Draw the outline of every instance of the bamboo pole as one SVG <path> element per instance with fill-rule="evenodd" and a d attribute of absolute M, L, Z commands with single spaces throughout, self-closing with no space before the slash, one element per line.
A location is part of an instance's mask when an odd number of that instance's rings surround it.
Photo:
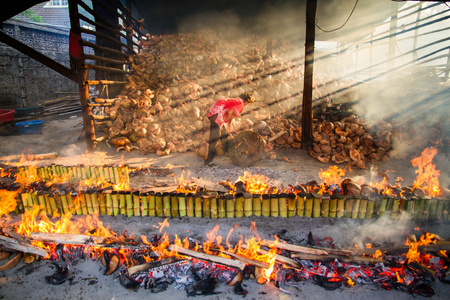
<path fill-rule="evenodd" d="M 262 214 L 264 217 L 268 217 L 270 216 L 271 198 L 270 194 L 262 194 Z"/>
<path fill-rule="evenodd" d="M 76 214 L 75 210 L 74 199 L 73 201 L 73 196 L 72 192 L 68 192 L 70 193 L 66 193 L 68 194 L 66 195 L 69 206 L 69 211 L 70 209 L 71 214 Z"/>
<path fill-rule="evenodd" d="M 186 200 L 187 212 L 186 212 L 188 217 L 194 217 L 194 201 L 193 194 L 191 193 L 187 193 L 186 196 Z"/>
<path fill-rule="evenodd" d="M 344 217 L 345 213 L 345 203 L 346 199 L 344 195 L 340 194 L 336 194 L 338 195 L 335 195 L 337 199 L 337 209 L 336 216 L 337 218 L 341 218 Z"/>
<path fill-rule="evenodd" d="M 393 200 L 392 210 L 391 217 L 391 218 L 396 219 L 397 219 L 399 213 L 400 203 L 400 199 L 399 197 L 395 197 Z"/>
<path fill-rule="evenodd" d="M 148 216 L 156 216 L 156 194 L 154 191 L 150 191 L 148 194 Z"/>
<path fill-rule="evenodd" d="M 226 208 L 225 195 L 223 194 L 219 194 L 218 197 L 218 217 L 221 218 L 225 218 L 226 216 Z"/>
<path fill-rule="evenodd" d="M 252 208 L 253 201 L 252 196 L 250 193 L 246 192 L 244 192 L 244 215 L 247 217 L 251 216 L 253 213 L 253 206 Z"/>
<path fill-rule="evenodd" d="M 353 205 L 353 201 L 352 197 L 348 196 L 349 197 L 345 197 L 345 217 L 348 218 L 352 218 Z"/>
<path fill-rule="evenodd" d="M 202 194 L 200 193 L 196 193 L 193 195 L 194 201 L 194 209 L 195 217 L 200 218 L 202 217 Z"/>
<path fill-rule="evenodd" d="M 163 198 L 162 193 L 157 192 L 155 195 L 155 212 L 157 217 L 163 217 L 164 215 L 163 202 Z"/>
<path fill-rule="evenodd" d="M 371 197 L 368 198 L 367 207 L 367 212 L 365 218 L 368 219 L 372 218 L 372 217 L 374 213 L 374 206 L 375 202 L 373 198 Z"/>
<path fill-rule="evenodd" d="M 297 215 L 302 217 L 305 216 L 306 202 L 306 193 L 302 192 L 299 192 L 297 195 Z"/>
<path fill-rule="evenodd" d="M 139 196 L 141 204 L 141 209 L 140 207 L 141 212 L 141 216 L 145 217 L 149 215 L 148 194 L 149 193 L 139 193 Z"/>
<path fill-rule="evenodd" d="M 165 217 L 170 217 L 171 215 L 171 198 L 170 193 L 166 192 L 163 192 L 162 199 L 163 197 L 163 212 Z"/>
<path fill-rule="evenodd" d="M 86 206 L 87 214 L 88 214 L 92 215 L 93 213 L 93 205 L 91 200 L 90 193 L 88 190 L 85 194 L 84 192 L 84 197 L 86 202 Z"/>
<path fill-rule="evenodd" d="M 210 218 L 211 216 L 211 207 L 210 203 L 211 195 L 205 194 L 202 197 L 202 213 L 204 218 Z"/>
<path fill-rule="evenodd" d="M 179 215 L 179 206 L 177 194 L 176 192 L 172 192 L 171 194 L 170 192 L 171 207 L 170 212 L 172 217 L 178 217 Z"/>
<path fill-rule="evenodd" d="M 44 197 L 43 193 L 39 193 L 38 191 L 37 195 L 40 208 L 40 212 L 44 212 L 45 213 L 47 212 L 46 207 L 45 197 Z"/>
<path fill-rule="evenodd" d="M 360 196 L 354 195 L 352 200 L 353 200 L 352 217 L 354 219 L 356 219 L 358 216 L 360 206 L 361 198 Z"/>
<path fill-rule="evenodd" d="M 431 198 L 429 206 L 429 220 L 436 220 L 437 208 L 438 202 L 438 198 L 436 197 L 432 197 L 434 198 Z"/>
<path fill-rule="evenodd" d="M 394 199 L 395 198 L 391 195 L 387 195 L 387 199 L 385 215 L 390 216 L 392 215 L 392 211 Z"/>
<path fill-rule="evenodd" d="M 363 219 L 366 218 L 367 208 L 367 206 L 368 198 L 364 196 L 361 196 L 361 198 L 359 210 L 358 217 L 359 219 Z"/>
<path fill-rule="evenodd" d="M 69 203 L 68 202 L 65 190 L 60 192 L 60 197 L 62 206 L 62 210 L 64 214 L 70 213 Z"/>
<path fill-rule="evenodd" d="M 111 196 L 113 207 L 113 215 L 116 216 L 120 214 L 120 196 L 118 192 L 117 191 L 113 191 L 111 192 Z"/>
<path fill-rule="evenodd" d="M 444 220 L 444 209 L 446 206 L 446 199 L 443 197 L 439 197 L 438 200 L 436 216 L 436 219 L 440 221 Z"/>
<path fill-rule="evenodd" d="M 235 216 L 235 201 L 234 196 L 230 194 L 226 194 L 225 196 L 226 202 L 226 217 L 229 218 L 234 218 Z"/>
<path fill-rule="evenodd" d="M 405 212 L 411 215 L 414 213 L 414 206 L 415 202 L 414 199 L 415 197 L 414 196 L 412 197 L 407 199 L 406 203 Z"/>
<path fill-rule="evenodd" d="M 93 210 L 93 214 L 94 214 L 98 215 L 100 210 L 98 197 L 98 193 L 94 191 L 93 191 L 89 193 L 89 195 L 91 199 Z"/>
<path fill-rule="evenodd" d="M 187 215 L 186 206 L 186 197 L 185 193 L 178 193 L 176 194 L 177 198 L 178 208 L 178 212 L 180 217 L 183 217 Z"/>
<path fill-rule="evenodd" d="M 216 194 L 212 194 L 210 200 L 210 214 L 211 218 L 218 218 L 218 209 L 217 196 Z"/>
<path fill-rule="evenodd" d="M 126 192 L 124 191 L 118 191 L 119 207 L 119 214 L 126 215 L 126 200 L 125 196 Z"/>
<path fill-rule="evenodd" d="M 287 198 L 287 194 L 285 193 L 280 193 L 278 199 L 278 211 L 280 216 L 284 218 L 287 218 Z"/>
<path fill-rule="evenodd" d="M 305 216 L 310 218 L 311 216 L 312 218 L 313 205 L 314 199 L 312 194 L 310 193 L 309 193 L 305 195 Z"/>
<path fill-rule="evenodd" d="M 235 217 L 243 217 L 243 212 L 244 208 L 243 206 L 244 198 L 243 193 L 238 193 L 236 194 L 235 195 Z"/>
<path fill-rule="evenodd" d="M 315 218 L 320 217 L 321 215 L 321 195 L 317 193 L 312 192 L 313 200 L 313 206 L 312 217 Z"/>
<path fill-rule="evenodd" d="M 298 198 L 296 194 L 294 193 L 289 193 L 288 195 L 287 193 L 288 201 L 288 217 L 294 217 L 296 214 L 296 210 L 297 198 Z M 302 203 L 303 205 L 303 202 Z"/>
<path fill-rule="evenodd" d="M 329 216 L 330 208 L 330 195 L 326 193 L 324 193 L 323 195 L 322 193 L 321 213 L 321 217 L 326 218 L 330 217 Z"/>
<path fill-rule="evenodd" d="M 329 217 L 332 218 L 336 218 L 337 216 L 337 199 L 336 195 L 332 195 L 330 196 L 329 207 Z"/>
<path fill-rule="evenodd" d="M 142 216 L 141 211 L 141 199 L 139 191 L 136 191 L 132 193 L 132 197 L 133 201 L 132 205 L 133 209 L 133 215 L 136 216 Z"/>
<path fill-rule="evenodd" d="M 261 216 L 261 213 L 262 199 L 260 194 L 253 194 L 252 196 L 253 202 L 252 204 L 253 208 L 253 215 L 257 216 Z"/>
<path fill-rule="evenodd" d="M 63 209 L 60 195 L 60 191 L 54 191 L 53 193 L 53 197 L 56 207 L 56 211 L 57 209 L 58 214 L 63 214 Z"/>
<path fill-rule="evenodd" d="M 125 201 L 126 199 L 125 206 L 125 213 L 127 217 L 129 217 L 133 216 L 133 211 L 134 213 L 133 206 L 133 196 L 131 192 L 130 191 L 126 191 L 125 194 Z"/>
<path fill-rule="evenodd" d="M 270 216 L 274 217 L 278 217 L 279 215 L 279 199 L 278 194 L 271 194 L 270 197 Z"/>
<path fill-rule="evenodd" d="M 28 211 L 28 192 L 27 194 L 26 190 L 23 190 L 20 194 L 21 202 L 23 206 L 24 210 L 24 211 Z M 50 212 L 49 214 L 51 214 Z"/>
<path fill-rule="evenodd" d="M 81 206 L 82 204 L 80 192 L 73 194 L 74 198 L 74 208 L 77 215 L 82 215 L 83 213 Z"/>
<path fill-rule="evenodd" d="M 102 193 L 104 193 L 106 208 L 106 213 L 108 216 L 112 216 L 113 214 L 113 207 L 112 192 L 111 190 L 107 190 Z"/>

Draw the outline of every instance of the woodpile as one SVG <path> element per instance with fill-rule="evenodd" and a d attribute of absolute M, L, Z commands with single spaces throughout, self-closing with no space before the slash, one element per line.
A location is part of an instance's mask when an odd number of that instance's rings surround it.
<path fill-rule="evenodd" d="M 297 149 L 301 147 L 301 130 L 299 118 L 292 118 L 293 112 L 301 110 L 301 95 L 303 80 L 302 67 L 293 63 L 289 58 L 265 55 L 266 41 L 256 36 L 228 39 L 210 30 L 194 33 L 159 36 L 148 36 L 139 42 L 144 49 L 138 55 L 131 57 L 133 74 L 128 77 L 129 82 L 118 96 L 104 111 L 110 117 L 104 124 L 102 129 L 108 136 L 108 141 L 120 150 L 129 151 L 136 149 L 142 154 L 155 153 L 159 155 L 167 155 L 174 152 L 194 151 L 202 157 L 206 156 L 209 131 L 209 121 L 206 116 L 212 103 L 219 98 L 237 97 L 244 92 L 251 92 L 257 101 L 245 109 L 242 116 L 234 119 L 231 125 L 234 132 L 253 131 L 261 135 L 266 142 L 265 148 L 266 158 L 275 159 L 274 147 L 291 147 Z M 390 148 L 384 144 L 367 150 L 362 141 L 369 143 L 380 140 L 389 141 L 388 136 L 370 137 L 360 123 L 348 120 L 350 124 L 347 128 L 344 120 L 337 130 L 345 130 L 349 142 L 337 142 L 342 135 L 336 134 L 336 139 L 319 149 L 315 149 L 310 153 L 324 161 L 329 160 L 335 150 L 335 160 L 339 162 L 349 157 L 358 166 L 363 166 L 365 160 L 383 158 L 382 148 L 386 151 Z M 321 84 L 318 77 L 319 83 L 315 90 L 315 99 L 333 88 L 333 84 Z M 318 129 L 324 124 L 316 124 L 316 134 L 328 134 Z M 353 160 L 349 155 L 351 149 L 358 156 Z M 220 144 L 218 154 L 224 154 Z M 280 49 L 286 50 L 290 48 L 279 45 Z M 346 146 L 336 147 L 338 143 Z M 325 126 L 323 130 L 332 130 Z M 324 137 L 328 143 L 329 137 Z"/>

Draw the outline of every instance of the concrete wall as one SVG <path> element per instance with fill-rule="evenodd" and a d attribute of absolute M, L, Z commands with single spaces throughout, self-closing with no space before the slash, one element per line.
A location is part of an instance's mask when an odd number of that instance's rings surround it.
<path fill-rule="evenodd" d="M 3 43 L 0 43 L 0 108 L 19 108 L 36 106 L 46 100 L 54 99 L 58 97 L 54 92 L 74 92 L 78 91 L 77 84 L 49 68 Z M 70 62 L 68 41 L 69 29 L 55 26 L 12 20 L 7 20 L 3 25 L 3 32 L 20 41 L 45 55 L 63 65 L 69 67 Z"/>

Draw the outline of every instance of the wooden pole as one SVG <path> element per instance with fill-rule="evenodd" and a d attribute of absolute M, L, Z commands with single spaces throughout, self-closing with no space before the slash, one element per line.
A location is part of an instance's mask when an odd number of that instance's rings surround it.
<path fill-rule="evenodd" d="M 315 24 L 316 14 L 317 0 L 307 0 L 306 9 L 306 29 L 305 52 L 304 84 L 303 93 L 302 118 L 302 148 L 305 149 L 312 147 L 313 141 L 313 131 L 312 122 L 313 118 L 312 107 L 313 75 L 314 54 L 315 32 Z"/>

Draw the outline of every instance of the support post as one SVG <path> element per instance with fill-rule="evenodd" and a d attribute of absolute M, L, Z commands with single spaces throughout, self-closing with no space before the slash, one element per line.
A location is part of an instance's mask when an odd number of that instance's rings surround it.
<path fill-rule="evenodd" d="M 314 54 L 315 32 L 315 20 L 316 16 L 317 0 L 307 0 L 306 9 L 306 29 L 305 52 L 304 86 L 303 91 L 302 120 L 302 148 L 305 149 L 312 147 L 313 141 L 313 136 L 312 132 L 313 128 L 312 123 L 313 116 L 312 109 L 313 74 Z"/>

